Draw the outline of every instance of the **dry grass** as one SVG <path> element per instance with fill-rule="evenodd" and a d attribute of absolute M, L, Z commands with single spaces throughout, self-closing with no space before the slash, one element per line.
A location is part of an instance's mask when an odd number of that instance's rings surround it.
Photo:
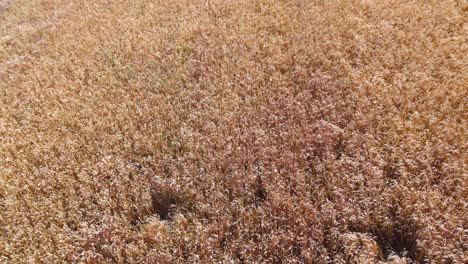
<path fill-rule="evenodd" d="M 51 0 L 2 0 L 0 6 L 0 263 L 48 263 L 71 262 L 102 263 L 359 263 L 467 263 L 468 223 L 466 176 L 467 118 L 467 1 L 400 1 L 238 0 L 91 1 Z"/>

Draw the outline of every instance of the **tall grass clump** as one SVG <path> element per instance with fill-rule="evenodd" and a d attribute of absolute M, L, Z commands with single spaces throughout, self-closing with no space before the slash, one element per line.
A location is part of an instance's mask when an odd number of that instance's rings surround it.
<path fill-rule="evenodd" d="M 467 118 L 467 4 L 463 1 L 344 0 L 324 1 L 286 0 L 153 0 L 81 1 L 63 0 L 0 0 L 0 263 L 467 263 L 467 190 L 466 186 Z"/>

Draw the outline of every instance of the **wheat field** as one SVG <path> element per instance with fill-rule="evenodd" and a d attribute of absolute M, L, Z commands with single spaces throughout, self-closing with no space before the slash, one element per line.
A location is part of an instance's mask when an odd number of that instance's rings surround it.
<path fill-rule="evenodd" d="M 468 1 L 435 0 L 31 0 L 0 0 L 0 263 L 468 263 L 468 196 L 467 183 Z"/>

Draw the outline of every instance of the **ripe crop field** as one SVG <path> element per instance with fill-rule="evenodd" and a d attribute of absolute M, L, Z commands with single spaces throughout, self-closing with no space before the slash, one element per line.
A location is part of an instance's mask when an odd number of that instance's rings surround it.
<path fill-rule="evenodd" d="M 467 115 L 468 89 L 468 1 L 437 0 L 112 0 L 0 0 L 0 263 L 468 263 Z"/>

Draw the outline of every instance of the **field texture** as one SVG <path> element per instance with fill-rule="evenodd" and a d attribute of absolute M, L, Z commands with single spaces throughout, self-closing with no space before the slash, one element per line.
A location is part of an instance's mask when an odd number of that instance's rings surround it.
<path fill-rule="evenodd" d="M 0 263 L 468 263 L 468 191 L 467 187 L 468 5 L 467 1 L 327 0 L 154 0 L 111 1 L 97 0 L 0 0 Z"/>

